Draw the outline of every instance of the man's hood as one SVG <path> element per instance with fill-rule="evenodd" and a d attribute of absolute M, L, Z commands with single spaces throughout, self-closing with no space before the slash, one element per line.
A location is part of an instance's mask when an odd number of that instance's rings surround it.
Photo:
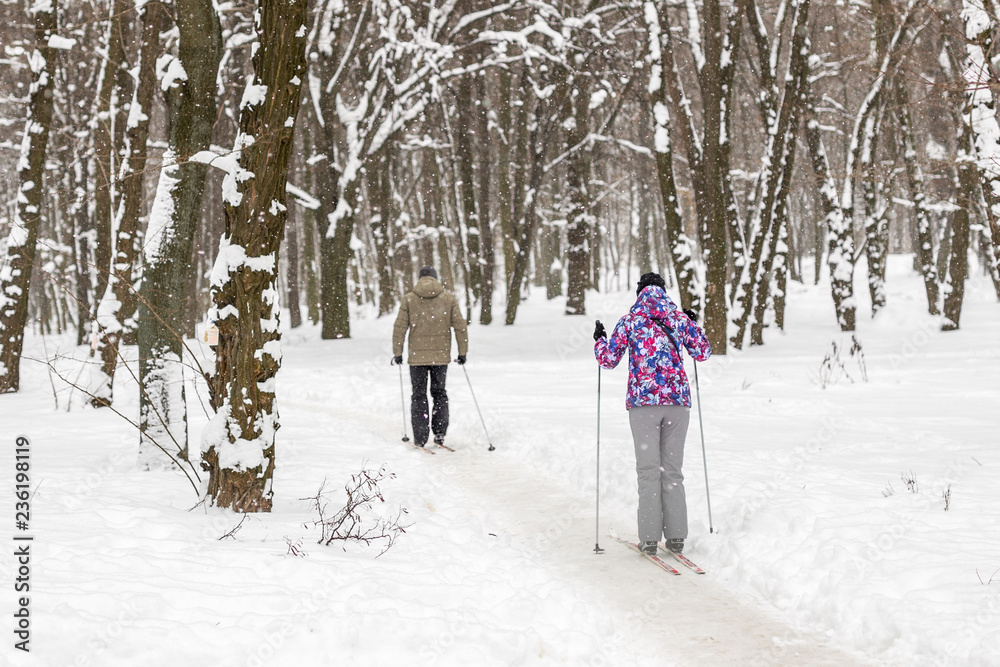
<path fill-rule="evenodd" d="M 430 276 L 426 276 L 419 279 L 413 289 L 413 293 L 422 298 L 432 298 L 437 296 L 445 290 L 439 281 Z"/>

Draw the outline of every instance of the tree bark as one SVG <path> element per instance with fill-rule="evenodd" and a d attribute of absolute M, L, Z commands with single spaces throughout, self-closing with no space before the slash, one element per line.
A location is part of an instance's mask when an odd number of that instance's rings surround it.
<path fill-rule="evenodd" d="M 473 300 L 468 306 L 471 315 L 473 304 L 480 301 L 482 285 L 482 268 L 480 262 L 480 244 L 479 240 L 480 228 L 476 207 L 475 192 L 473 143 L 476 139 L 476 123 L 474 119 L 473 100 L 473 83 L 471 75 L 465 75 L 460 77 L 456 96 L 457 118 L 456 125 L 452 130 L 455 152 L 460 225 L 465 233 L 468 284 Z"/>
<path fill-rule="evenodd" d="M 649 41 L 648 46 L 652 61 L 651 78 L 647 89 L 653 104 L 654 153 L 656 161 L 658 182 L 665 222 L 666 242 L 670 251 L 680 294 L 682 309 L 698 308 L 699 300 L 693 249 L 691 241 L 684 233 L 682 214 L 677 192 L 673 163 L 673 145 L 671 139 L 671 109 L 676 91 L 671 94 L 671 84 L 676 78 L 665 5 L 660 5 L 659 10 L 652 2 L 647 2 L 644 9 Z M 678 122 L 684 122 L 685 117 L 681 116 Z"/>
<path fill-rule="evenodd" d="M 489 130 L 489 92 L 485 74 L 477 75 L 478 86 L 477 90 L 479 102 L 477 109 L 477 132 L 479 139 L 477 206 L 482 274 L 480 324 L 488 325 L 492 322 L 493 296 L 496 267 L 495 244 L 491 214 L 490 199 L 491 190 L 490 186 L 493 160 L 493 145 Z"/>
<path fill-rule="evenodd" d="M 567 300 L 565 314 L 570 315 L 586 315 L 585 297 L 588 284 L 589 250 L 589 239 L 595 220 L 591 212 L 589 185 L 591 165 L 591 153 L 582 146 L 590 133 L 590 112 L 589 108 L 591 81 L 590 77 L 577 77 L 573 82 L 577 92 L 571 99 L 568 105 L 570 116 L 573 120 L 567 133 L 567 148 L 573 152 L 568 159 L 566 176 L 569 210 L 566 228 L 567 240 Z M 560 269 L 560 291 L 561 295 L 561 273 Z"/>
<path fill-rule="evenodd" d="M 138 72 L 125 132 L 125 144 L 118 181 L 119 200 L 112 227 L 118 232 L 113 234 L 115 247 L 114 258 L 108 278 L 108 287 L 97 309 L 97 323 L 104 339 L 100 348 L 103 384 L 93 389 L 95 408 L 113 403 L 113 383 L 120 342 L 134 337 L 135 323 L 134 317 L 138 304 L 136 295 L 135 266 L 139 248 L 137 238 L 143 197 L 150 118 L 153 108 L 153 96 L 156 85 L 155 63 L 160 51 L 159 37 L 166 9 L 159 3 L 146 3 L 140 10 L 142 25 Z"/>
<path fill-rule="evenodd" d="M 57 30 L 57 1 L 46 3 L 33 3 L 29 11 L 34 23 L 34 44 L 28 60 L 32 75 L 29 91 L 29 110 L 24 129 L 20 157 L 17 167 L 19 185 L 10 232 L 7 239 L 7 257 L 0 275 L 0 393 L 13 393 L 19 390 L 19 367 L 28 312 L 28 297 L 38 235 L 44 186 L 45 157 L 54 108 L 53 91 L 56 52 L 48 43 Z"/>
<path fill-rule="evenodd" d="M 771 274 L 786 218 L 788 197 L 794 166 L 798 113 L 802 103 L 802 91 L 808 71 L 807 60 L 809 51 L 808 32 L 809 0 L 793 0 L 792 36 L 784 89 L 779 92 L 777 70 L 780 36 L 775 34 L 770 45 L 760 45 L 761 60 L 771 68 L 762 79 L 762 87 L 771 91 L 762 105 L 767 143 L 762 161 L 758 197 L 749 227 L 750 244 L 749 263 L 744 267 L 738 289 L 733 298 L 736 332 L 731 341 L 736 349 L 741 349 L 748 326 L 751 332 L 751 344 L 763 344 L 762 333 L 770 288 Z"/>
<path fill-rule="evenodd" d="M 997 116 L 1000 105 L 997 100 L 998 94 L 993 88 L 997 78 L 992 64 L 997 44 L 998 19 L 996 15 L 997 9 L 994 3 L 981 4 L 970 0 L 963 0 L 963 17 L 965 23 L 968 61 L 967 76 L 970 80 L 967 85 L 968 110 L 962 115 L 969 126 L 973 148 L 971 155 L 976 164 L 992 240 L 992 255 L 989 268 L 1000 300 L 1000 167 L 996 163 L 1000 154 L 1000 123 Z"/>
<path fill-rule="evenodd" d="M 299 230 L 298 221 L 300 217 L 299 213 L 293 214 L 294 207 L 289 212 L 285 230 L 288 256 L 287 263 L 287 300 L 289 311 L 290 327 L 294 329 L 302 326 L 302 320 L 300 302 L 299 257 Z"/>
<path fill-rule="evenodd" d="M 239 155 L 239 170 L 227 176 L 237 192 L 229 191 L 226 200 L 226 229 L 213 272 L 212 309 L 219 328 L 216 371 L 209 384 L 212 407 L 217 410 L 205 436 L 203 466 L 209 473 L 208 494 L 214 504 L 238 512 L 271 511 L 275 459 L 275 433 L 279 426 L 275 403 L 275 377 L 281 361 L 276 284 L 279 246 L 286 222 L 286 192 L 288 165 L 294 144 L 294 123 L 302 98 L 300 86 L 306 70 L 306 0 L 259 0 L 256 27 L 258 46 L 253 57 L 253 82 L 247 85 L 236 144 Z"/>
<path fill-rule="evenodd" d="M 367 189 L 371 212 L 370 229 L 375 242 L 377 279 L 379 291 L 378 302 L 378 317 L 392 313 L 394 306 L 394 280 L 392 268 L 391 190 L 390 173 L 391 145 L 387 143 L 380 151 L 369 160 L 366 171 Z"/>
<path fill-rule="evenodd" d="M 925 181 L 916 150 L 913 134 L 913 127 L 911 118 L 909 93 L 904 80 L 899 79 L 895 82 L 898 107 L 899 129 L 903 146 L 904 157 L 903 161 L 906 169 L 911 199 L 914 205 L 917 233 L 917 246 L 916 253 L 918 265 L 924 282 L 929 314 L 934 315 L 939 314 L 939 280 L 933 246 L 933 228 L 930 210 L 925 192 Z"/>
<path fill-rule="evenodd" d="M 970 221 L 979 189 L 971 137 L 971 130 L 968 122 L 959 122 L 957 173 L 958 209 L 953 212 L 951 222 L 951 236 L 950 257 L 943 287 L 943 314 L 942 331 L 959 330 L 961 313 L 964 297 L 965 281 L 968 275 L 968 249 L 970 230 Z"/>
<path fill-rule="evenodd" d="M 137 330 L 140 364 L 140 437 L 139 462 L 146 470 L 174 465 L 161 453 L 160 448 L 176 449 L 176 455 L 183 459 L 188 458 L 188 434 L 182 363 L 186 300 L 183 296 L 189 294 L 192 250 L 196 231 L 200 223 L 207 165 L 189 160 L 195 154 L 209 149 L 216 116 L 216 81 L 222 46 L 219 19 L 212 2 L 205 0 L 176 0 L 176 14 L 180 37 L 177 60 L 186 76 L 165 82 L 168 105 L 169 136 L 146 237 Z M 176 65 L 166 67 L 167 76 L 176 71 Z"/>

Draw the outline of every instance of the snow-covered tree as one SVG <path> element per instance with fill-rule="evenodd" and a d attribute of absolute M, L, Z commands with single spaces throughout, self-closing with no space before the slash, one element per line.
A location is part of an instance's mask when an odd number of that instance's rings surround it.
<path fill-rule="evenodd" d="M 145 237 L 137 332 L 140 364 L 140 465 L 148 469 L 172 464 L 162 449 L 182 458 L 189 456 L 182 337 L 186 300 L 181 297 L 188 291 L 193 238 L 202 218 L 202 204 L 207 165 L 191 158 L 210 148 L 213 125 L 216 120 L 216 82 L 222 47 L 220 24 L 215 5 L 209 0 L 177 0 L 175 7 L 178 35 L 177 54 L 168 53 L 156 61 L 161 90 L 166 94 L 170 131 Z"/>
<path fill-rule="evenodd" d="M 967 123 L 973 147 L 971 156 L 978 170 L 992 244 L 989 268 L 1000 299 L 1000 123 L 996 114 L 1000 108 L 994 88 L 997 78 L 992 59 L 998 37 L 1000 9 L 993 0 L 962 0 L 962 11 L 967 45 L 966 50 L 968 61 L 966 69 L 968 108 L 963 115 L 963 122 Z M 954 290 L 959 286 L 953 282 L 950 289 Z M 955 318 L 953 322 L 956 329 L 959 323 Z"/>
<path fill-rule="evenodd" d="M 146 2 L 137 6 L 141 24 L 139 61 L 130 76 L 135 76 L 117 178 L 116 191 L 118 195 L 111 224 L 111 236 L 114 254 L 107 280 L 107 286 L 97 308 L 95 321 L 99 331 L 101 364 L 97 372 L 98 378 L 91 390 L 94 406 L 112 404 L 114 373 L 119 360 L 119 345 L 134 334 L 136 327 L 135 315 L 138 305 L 136 294 L 138 287 L 134 278 L 139 248 L 140 215 L 143 203 L 145 170 L 147 162 L 147 142 L 156 84 L 156 61 L 160 51 L 159 35 L 165 14 L 162 6 Z"/>
<path fill-rule="evenodd" d="M 275 434 L 279 426 L 275 392 L 276 375 L 281 363 L 277 282 L 278 252 L 287 217 L 286 193 L 288 168 L 306 69 L 307 0 L 260 0 L 254 17 L 257 45 L 252 59 L 253 71 L 243 92 L 238 133 L 223 185 L 227 224 L 212 274 L 212 307 L 209 315 L 219 329 L 215 372 L 210 381 L 210 402 L 216 412 L 202 436 L 203 467 L 209 472 L 208 494 L 214 504 L 240 512 L 270 511 L 273 493 L 272 482 L 275 463 Z"/>
<path fill-rule="evenodd" d="M 6 256 L 0 270 L 0 393 L 16 392 L 19 388 L 21 355 L 25 328 L 28 318 L 28 296 L 36 249 L 45 182 L 44 175 L 46 151 L 53 114 L 55 60 L 58 48 L 67 46 L 65 39 L 57 34 L 57 0 L 37 0 L 28 7 L 34 26 L 34 43 L 27 57 L 32 76 L 29 92 L 28 113 L 24 126 L 17 169 L 19 183 L 11 228 L 6 240 Z"/>

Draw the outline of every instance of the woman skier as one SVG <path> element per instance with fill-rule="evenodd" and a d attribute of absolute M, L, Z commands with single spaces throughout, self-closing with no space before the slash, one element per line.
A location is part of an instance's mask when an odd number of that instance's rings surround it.
<path fill-rule="evenodd" d="M 691 399 L 690 389 L 684 367 L 681 346 L 697 361 L 705 361 L 711 356 L 711 347 L 693 311 L 681 311 L 666 293 L 664 279 L 657 273 L 645 273 L 638 282 L 636 303 L 618 323 L 609 340 L 602 322 L 597 321 L 594 333 L 596 359 L 602 367 L 609 370 L 616 367 L 627 349 L 629 353 L 629 375 L 626 402 L 635 449 L 638 484 L 638 530 L 641 552 L 655 555 L 658 541 L 663 536 L 667 549 L 680 554 L 688 532 L 687 511 L 682 469 L 685 437 L 688 428 Z"/>

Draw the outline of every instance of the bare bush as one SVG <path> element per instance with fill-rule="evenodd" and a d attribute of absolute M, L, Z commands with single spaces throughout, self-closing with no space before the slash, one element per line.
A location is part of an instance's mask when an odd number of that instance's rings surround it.
<path fill-rule="evenodd" d="M 327 546 L 335 542 L 354 542 L 369 546 L 373 544 L 383 545 L 379 557 L 392 547 L 398 537 L 405 532 L 406 527 L 399 522 L 407 510 L 401 507 L 394 516 L 382 516 L 373 510 L 374 502 L 385 503 L 379 484 L 386 479 L 394 479 L 395 475 L 382 466 L 375 473 L 366 468 L 353 476 L 345 487 L 346 503 L 332 515 L 328 509 L 331 498 L 325 478 L 315 496 L 300 499 L 310 501 L 319 518 L 307 524 L 320 528 L 321 533 L 318 543 Z"/>

